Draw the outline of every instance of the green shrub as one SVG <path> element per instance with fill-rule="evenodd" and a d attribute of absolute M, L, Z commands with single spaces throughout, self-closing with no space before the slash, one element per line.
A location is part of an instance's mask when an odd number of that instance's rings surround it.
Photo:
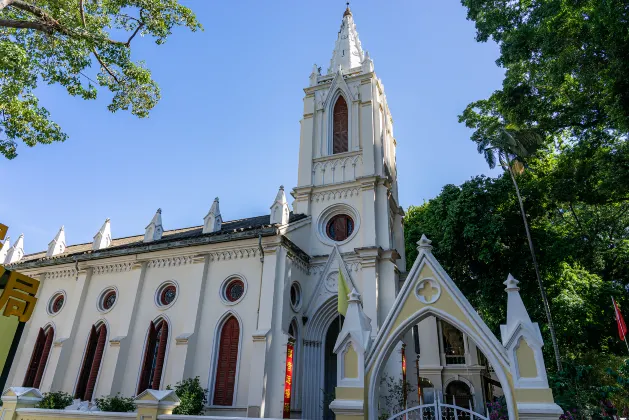
<path fill-rule="evenodd" d="M 203 388 L 200 383 L 199 377 L 198 376 L 193 379 L 189 378 L 178 383 L 174 386 L 176 394 L 180 400 L 180 405 L 173 410 L 173 414 L 186 415 L 202 415 L 204 412 L 204 408 L 207 401 L 207 396 L 208 390 Z"/>
<path fill-rule="evenodd" d="M 73 403 L 73 398 L 70 394 L 63 392 L 60 391 L 56 392 L 49 392 L 43 394 L 43 399 L 37 404 L 37 408 L 48 409 L 63 409 Z"/>
<path fill-rule="evenodd" d="M 120 392 L 114 396 L 105 396 L 101 398 L 97 398 L 95 401 L 97 406 L 101 411 L 106 412 L 132 412 L 136 410 L 136 405 L 133 398 L 120 396 Z"/>

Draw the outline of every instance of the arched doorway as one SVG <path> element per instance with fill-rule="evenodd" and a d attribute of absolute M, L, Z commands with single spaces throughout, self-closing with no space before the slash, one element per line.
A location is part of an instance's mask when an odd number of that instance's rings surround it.
<path fill-rule="evenodd" d="M 334 347 L 338 337 L 344 317 L 340 314 L 332 322 L 328 328 L 325 339 L 324 348 L 324 387 L 323 420 L 331 420 L 335 419 L 334 413 L 329 409 L 329 405 L 335 398 L 335 391 L 337 384 L 337 356 L 334 352 Z"/>
<path fill-rule="evenodd" d="M 474 409 L 473 404 L 471 392 L 470 387 L 465 383 L 461 381 L 456 380 L 449 383 L 446 388 L 445 393 L 444 399 L 447 404 L 452 404 L 461 407 Z"/>
<path fill-rule="evenodd" d="M 407 315 L 388 332 L 381 330 L 371 349 L 379 349 L 371 353 L 367 359 L 366 372 L 369 378 L 368 387 L 369 403 L 368 401 L 369 419 L 378 419 L 377 398 L 377 384 L 388 359 L 400 339 L 411 330 L 413 325 L 417 324 L 429 316 L 434 316 L 450 324 L 472 339 L 480 350 L 484 353 L 488 360 L 495 368 L 495 372 L 500 383 L 508 384 L 506 372 L 503 366 L 507 365 L 505 352 L 499 350 L 497 340 L 490 340 L 488 331 L 479 334 L 466 323 L 460 321 L 451 314 L 435 307 L 423 307 L 415 312 Z M 513 407 L 513 396 L 509 387 L 504 388 L 510 418 L 515 418 Z"/>

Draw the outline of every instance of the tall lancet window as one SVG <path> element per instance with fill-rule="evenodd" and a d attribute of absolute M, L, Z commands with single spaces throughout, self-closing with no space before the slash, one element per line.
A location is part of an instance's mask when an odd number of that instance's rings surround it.
<path fill-rule="evenodd" d="M 28 387 L 39 388 L 48 359 L 54 335 L 54 330 L 50 325 L 46 329 L 40 328 L 37 338 L 23 383 L 23 387 Z"/>
<path fill-rule="evenodd" d="M 158 321 L 150 323 L 142 366 L 142 370 L 138 386 L 137 395 L 148 389 L 159 390 L 165 358 L 168 340 L 168 324 L 163 318 Z"/>
<path fill-rule="evenodd" d="M 92 399 L 105 347 L 107 332 L 106 324 L 92 325 L 86 348 L 80 373 L 75 392 L 75 398 L 85 401 L 91 401 Z"/>
<path fill-rule="evenodd" d="M 343 96 L 339 96 L 334 107 L 333 114 L 333 154 L 348 152 L 348 106 Z"/>
<path fill-rule="evenodd" d="M 240 329 L 239 323 L 235 317 L 231 316 L 226 320 L 221 329 L 220 337 L 218 343 L 218 357 L 217 361 L 213 400 L 213 405 L 232 406 L 235 388 Z"/>

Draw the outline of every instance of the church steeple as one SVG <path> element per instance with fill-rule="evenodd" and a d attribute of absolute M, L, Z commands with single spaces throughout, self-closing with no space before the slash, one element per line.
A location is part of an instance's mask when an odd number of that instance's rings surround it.
<path fill-rule="evenodd" d="M 363 62 L 364 55 L 350 8 L 349 7 L 349 2 L 343 16 L 341 26 L 327 73 L 330 74 L 337 72 L 341 67 L 341 70 L 346 71 L 353 68 L 360 67 Z"/>

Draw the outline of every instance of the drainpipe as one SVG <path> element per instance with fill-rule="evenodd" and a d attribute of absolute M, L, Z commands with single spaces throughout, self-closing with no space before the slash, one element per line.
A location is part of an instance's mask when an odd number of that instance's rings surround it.
<path fill-rule="evenodd" d="M 259 293 L 257 309 L 257 316 L 256 329 L 259 329 L 259 314 L 261 303 L 262 284 L 263 274 L 264 257 L 264 253 L 262 245 L 262 235 L 263 234 L 259 233 L 258 238 L 259 242 L 258 245 L 260 253 L 261 270 L 259 286 Z"/>

